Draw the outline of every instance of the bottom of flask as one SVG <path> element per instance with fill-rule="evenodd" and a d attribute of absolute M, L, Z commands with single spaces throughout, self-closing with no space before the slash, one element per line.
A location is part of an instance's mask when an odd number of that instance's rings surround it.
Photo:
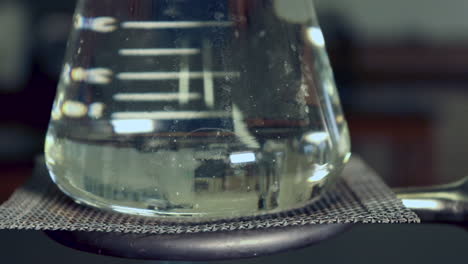
<path fill-rule="evenodd" d="M 52 178 L 60 190 L 78 204 L 92 207 L 98 209 L 113 212 L 148 217 L 157 217 L 172 221 L 183 222 L 194 222 L 220 220 L 262 216 L 298 210 L 311 205 L 321 198 L 323 194 L 330 186 L 334 184 L 336 176 L 330 177 L 318 185 L 313 188 L 311 197 L 307 200 L 284 206 L 266 209 L 258 208 L 254 210 L 235 210 L 231 211 L 221 210 L 219 211 L 213 210 L 205 212 L 198 210 L 198 212 L 190 212 L 190 210 L 162 210 L 155 208 L 139 208 L 113 202 L 107 200 L 80 189 L 75 188 L 68 184 L 56 180 L 56 176 L 50 172 Z M 239 197 L 232 197 L 233 200 L 239 200 Z M 216 204 L 216 198 L 212 201 Z M 259 204 L 262 202 L 258 199 Z"/>
<path fill-rule="evenodd" d="M 335 179 L 344 167 L 344 163 L 327 144 L 326 140 L 318 141 L 319 136 L 311 137 L 311 133 L 287 137 L 264 140 L 261 148 L 248 148 L 235 142 L 215 138 L 211 140 L 194 138 L 176 141 L 178 145 L 173 146 L 175 140 L 148 142 L 145 148 L 138 147 L 140 143 L 130 144 L 121 144 L 117 142 L 87 141 L 58 137 L 50 132 L 46 140 L 46 161 L 51 177 L 61 190 L 77 202 L 101 209 L 136 215 L 177 219 L 184 221 L 202 221 L 220 219 L 228 219 L 278 213 L 298 209 L 316 201 Z"/>
<path fill-rule="evenodd" d="M 289 205 L 289 207 L 274 208 L 270 209 L 260 209 L 252 211 L 234 212 L 229 213 L 212 211 L 208 212 L 179 212 L 168 210 L 148 209 L 132 207 L 110 203 L 102 199 L 82 190 L 68 188 L 61 184 L 57 184 L 57 187 L 66 195 L 78 204 L 95 208 L 100 210 L 144 217 L 149 217 L 162 218 L 169 221 L 180 222 L 192 222 L 211 221 L 255 217 L 284 213 L 302 209 L 315 203 L 321 198 L 324 193 L 334 181 L 329 181 L 314 190 L 314 196 L 309 199 L 309 200 Z"/>

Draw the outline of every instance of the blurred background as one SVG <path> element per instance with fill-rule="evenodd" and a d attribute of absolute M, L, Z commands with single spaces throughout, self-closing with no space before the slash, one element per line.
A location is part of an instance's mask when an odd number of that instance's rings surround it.
<path fill-rule="evenodd" d="M 383 178 L 391 187 L 420 186 L 451 182 L 468 174 L 468 114 L 468 0 L 400 0 L 386 1 L 364 0 L 315 0 L 351 132 L 354 153 L 362 156 Z M 31 173 L 35 157 L 41 153 L 56 86 L 60 72 L 75 1 L 47 0 L 0 0 L 0 202 L 6 199 L 14 188 L 23 182 Z M 456 238 L 453 232 L 442 231 L 438 233 L 442 243 L 449 242 L 442 234 L 453 235 L 449 240 Z M 457 239 L 466 243 L 466 235 Z M 423 228 L 419 234 L 426 234 Z M 387 232 L 389 238 L 394 232 Z M 394 235 L 394 242 L 399 239 Z"/>

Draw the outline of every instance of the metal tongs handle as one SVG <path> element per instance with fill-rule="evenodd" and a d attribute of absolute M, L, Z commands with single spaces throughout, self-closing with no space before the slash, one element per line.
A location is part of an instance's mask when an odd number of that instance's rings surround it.
<path fill-rule="evenodd" d="M 447 223 L 468 226 L 468 177 L 464 178 L 464 179 L 454 183 L 443 185 L 429 187 L 415 188 L 395 189 L 396 194 L 403 202 L 406 207 L 411 209 L 416 212 L 423 222 L 428 223 Z"/>

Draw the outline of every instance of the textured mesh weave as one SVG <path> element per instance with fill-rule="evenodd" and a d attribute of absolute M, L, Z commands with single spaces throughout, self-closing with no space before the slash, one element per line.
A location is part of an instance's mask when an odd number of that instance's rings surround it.
<path fill-rule="evenodd" d="M 346 168 L 334 188 L 324 195 L 321 200 L 307 207 L 290 212 L 272 215 L 223 221 L 192 223 L 179 223 L 155 218 L 134 216 L 98 210 L 77 204 L 61 193 L 58 189 L 49 179 L 47 172 L 43 166 L 39 166 L 34 176 L 29 182 L 15 192 L 6 203 L 0 206 L 0 229 L 66 230 L 71 231 L 92 231 L 159 234 L 172 234 L 229 231 L 264 228 L 317 224 L 350 223 L 419 223 L 419 218 L 411 211 L 403 206 L 401 202 L 373 171 L 366 166 L 360 159 L 354 158 Z"/>

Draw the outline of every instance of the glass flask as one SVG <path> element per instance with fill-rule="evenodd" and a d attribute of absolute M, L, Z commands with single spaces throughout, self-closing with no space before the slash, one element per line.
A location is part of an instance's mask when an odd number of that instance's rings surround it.
<path fill-rule="evenodd" d="M 349 135 L 326 52 L 323 35 L 317 23 L 312 0 L 200 0 L 79 0 L 62 74 L 53 108 L 45 146 L 46 162 L 52 178 L 62 191 L 78 202 L 100 208 L 140 215 L 188 219 L 229 218 L 274 213 L 298 208 L 314 201 L 339 174 L 350 155 Z"/>

